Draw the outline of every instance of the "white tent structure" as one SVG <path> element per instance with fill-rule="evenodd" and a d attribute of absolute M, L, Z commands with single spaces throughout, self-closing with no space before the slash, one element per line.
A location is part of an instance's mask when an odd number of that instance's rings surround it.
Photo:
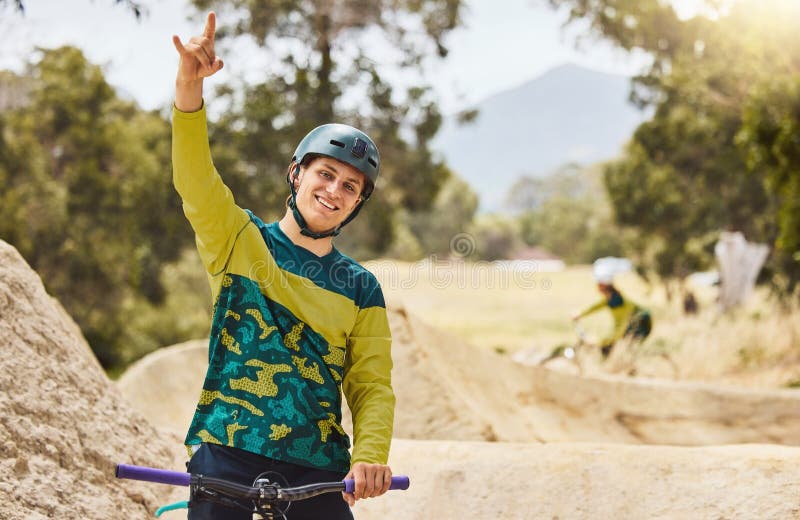
<path fill-rule="evenodd" d="M 769 249 L 766 245 L 748 242 L 741 232 L 723 232 L 715 247 L 715 253 L 719 266 L 720 281 L 719 306 L 723 312 L 743 302 L 751 293 L 754 287 L 756 279 L 768 255 Z"/>

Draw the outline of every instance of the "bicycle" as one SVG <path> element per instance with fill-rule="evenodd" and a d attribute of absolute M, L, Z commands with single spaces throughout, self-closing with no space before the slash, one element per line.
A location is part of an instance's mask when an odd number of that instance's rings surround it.
<path fill-rule="evenodd" d="M 116 478 L 136 480 L 173 485 L 190 487 L 190 500 L 164 506 L 158 509 L 154 515 L 159 516 L 167 511 L 178 509 L 187 508 L 192 500 L 211 500 L 228 506 L 247 510 L 265 520 L 287 519 L 286 514 L 292 501 L 307 499 L 324 493 L 341 492 L 353 493 L 355 486 L 353 478 L 335 482 L 322 482 L 293 487 L 289 487 L 284 478 L 276 472 L 264 472 L 256 478 L 252 486 L 243 485 L 223 479 L 163 469 L 123 464 L 117 464 L 115 474 Z M 410 479 L 405 475 L 392 476 L 390 490 L 406 490 L 410 485 Z"/>
<path fill-rule="evenodd" d="M 612 346 L 600 346 L 589 340 L 586 331 L 579 325 L 575 323 L 576 342 L 569 344 L 561 344 L 554 348 L 550 354 L 538 361 L 538 366 L 544 366 L 560 360 L 564 361 L 581 375 L 585 375 L 587 371 L 613 373 L 644 377 L 658 377 L 676 379 L 680 369 L 666 350 L 644 345 L 642 341 L 629 335 L 622 339 Z"/>
<path fill-rule="evenodd" d="M 625 337 L 614 348 L 608 359 L 609 371 L 613 373 L 622 373 L 631 376 L 654 378 L 677 379 L 680 373 L 679 367 L 672 357 L 669 351 L 657 344 L 643 342 L 632 337 Z"/>
<path fill-rule="evenodd" d="M 538 361 L 538 366 L 544 366 L 554 361 L 562 359 L 568 361 L 578 370 L 579 374 L 583 374 L 584 370 L 585 354 L 585 347 L 594 347 L 588 340 L 586 332 L 583 328 L 576 324 L 574 328 L 577 338 L 576 342 L 569 344 L 562 344 L 555 347 L 550 354 Z"/>

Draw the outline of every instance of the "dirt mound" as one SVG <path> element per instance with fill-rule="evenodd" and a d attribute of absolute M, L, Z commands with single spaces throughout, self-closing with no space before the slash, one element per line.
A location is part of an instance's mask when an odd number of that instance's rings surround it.
<path fill-rule="evenodd" d="M 474 440 L 520 442 L 571 442 L 575 441 L 687 445 L 711 445 L 745 443 L 766 443 L 800 445 L 800 390 L 764 391 L 742 390 L 695 383 L 607 376 L 583 377 L 519 364 L 504 356 L 477 348 L 425 324 L 399 307 L 390 307 L 389 315 L 393 338 L 393 383 L 397 398 L 395 436 L 399 438 L 433 440 Z M 208 358 L 205 339 L 166 348 L 142 359 L 125 373 L 119 382 L 121 390 L 151 422 L 183 435 L 199 394 Z"/>
<path fill-rule="evenodd" d="M 181 437 L 181 442 L 190 424 L 201 389 L 208 363 L 208 340 L 192 340 L 156 351 L 146 356 L 129 366 L 117 382 L 117 387 L 130 403 L 154 425 Z"/>
<path fill-rule="evenodd" d="M 434 439 L 563 442 L 573 441 L 692 445 L 708 445 L 746 443 L 768 443 L 800 445 L 800 390 L 759 391 L 717 387 L 712 385 L 651 379 L 604 376 L 585 377 L 519 364 L 506 356 L 474 347 L 450 335 L 432 328 L 401 309 L 395 309 L 390 315 L 395 342 L 393 348 L 396 366 L 393 376 L 398 399 L 396 434 L 402 438 Z"/>
<path fill-rule="evenodd" d="M 800 474 L 800 448 L 769 445 L 741 445 L 717 447 L 696 447 L 642 446 L 580 443 L 541 444 L 398 440 L 393 443 L 390 463 L 394 472 L 412 475 L 411 487 L 405 492 L 392 491 L 383 497 L 358 502 L 353 512 L 358 520 L 379 520 L 394 518 L 455 520 L 488 518 L 519 519 L 793 519 L 800 518 L 800 503 L 797 499 L 797 487 Z"/>
<path fill-rule="evenodd" d="M 608 377 L 589 378 L 518 364 L 505 356 L 479 349 L 428 326 L 397 306 L 388 312 L 394 337 L 394 385 L 398 400 L 395 440 L 390 461 L 394 471 L 412 476 L 412 489 L 359 503 L 354 511 L 359 520 L 394 518 L 663 518 L 800 518 L 796 497 L 800 469 L 800 448 L 777 444 L 800 445 L 800 391 L 746 391 L 680 382 Z M 112 478 L 115 461 L 177 469 L 185 459 L 179 442 L 196 402 L 207 359 L 205 339 L 175 346 L 154 353 L 130 368 L 117 385 L 110 384 L 73 322 L 45 292 L 38 278 L 12 248 L 0 242 L 0 332 L 5 333 L 11 352 L 0 361 L 0 433 L 4 439 L 0 461 L 0 518 L 147 518 L 156 506 L 179 498 L 185 490 L 143 483 L 122 483 Z M 729 446 L 679 447 L 662 444 L 702 445 L 725 444 Z M 171 512 L 163 518 L 185 518 L 185 512 Z"/>
<path fill-rule="evenodd" d="M 74 519 L 147 518 L 165 498 L 157 486 L 118 481 L 114 476 L 114 465 L 118 462 L 164 467 L 175 466 L 175 443 L 163 437 L 139 414 L 134 411 L 107 378 L 74 322 L 57 302 L 47 294 L 39 277 L 12 246 L 0 240 L 0 334 L 4 339 L 4 353 L 0 360 L 0 519 L 27 519 L 59 518 Z"/>

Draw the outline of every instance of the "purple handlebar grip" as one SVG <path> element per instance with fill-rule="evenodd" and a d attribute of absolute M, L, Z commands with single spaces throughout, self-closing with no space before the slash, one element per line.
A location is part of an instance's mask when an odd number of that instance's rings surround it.
<path fill-rule="evenodd" d="M 390 490 L 405 490 L 409 488 L 410 484 L 410 480 L 408 476 L 400 475 L 396 476 L 392 476 Z M 345 492 L 349 493 L 353 493 L 354 489 L 354 479 L 344 479 L 345 487 Z"/>
<path fill-rule="evenodd" d="M 191 476 L 189 473 L 131 465 L 123 464 L 118 464 L 116 468 L 116 477 L 120 478 L 147 481 L 151 482 L 174 485 L 185 486 L 189 486 Z"/>

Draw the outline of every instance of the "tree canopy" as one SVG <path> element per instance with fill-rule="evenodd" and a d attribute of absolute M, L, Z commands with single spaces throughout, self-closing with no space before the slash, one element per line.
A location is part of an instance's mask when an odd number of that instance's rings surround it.
<path fill-rule="evenodd" d="M 118 98 L 98 67 L 89 63 L 77 48 L 64 47 L 43 52 L 23 76 L 4 71 L 0 77 L 3 89 L 14 93 L 14 102 L 0 111 L 0 238 L 13 244 L 43 279 L 49 291 L 56 296 L 74 317 L 105 367 L 125 362 L 126 343 L 133 340 L 124 332 L 128 318 L 123 311 L 137 301 L 159 304 L 166 297 L 160 276 L 162 263 L 175 260 L 191 238 L 181 213 L 180 204 L 170 184 L 170 127 L 160 114 L 140 111 L 134 104 Z"/>
<path fill-rule="evenodd" d="M 348 225 L 350 230 L 338 242 L 361 258 L 383 254 L 391 245 L 399 226 L 408 229 L 407 212 L 428 211 L 452 173 L 428 146 L 443 121 L 430 88 L 420 76 L 414 84 L 398 89 L 387 77 L 387 66 L 369 53 L 374 46 L 391 45 L 400 50 L 395 67 L 407 70 L 419 66 L 427 53 L 447 54 L 443 37 L 460 23 L 461 0 L 370 1 L 356 0 L 339 1 L 321 0 L 290 2 L 274 0 L 259 2 L 192 0 L 199 13 L 214 7 L 218 12 L 218 36 L 221 41 L 236 37 L 252 38 L 269 58 L 261 79 L 223 86 L 218 92 L 227 109 L 212 127 L 215 161 L 242 203 L 260 214 L 275 215 L 282 212 L 286 194 L 285 171 L 297 143 L 312 128 L 330 121 L 343 122 L 363 129 L 378 143 L 382 161 L 381 174 L 376 191 L 359 218 Z"/>
<path fill-rule="evenodd" d="M 795 103 L 797 78 L 800 73 L 800 49 L 796 37 L 796 21 L 800 13 L 800 4 L 779 0 L 744 0 L 723 2 L 707 0 L 704 13 L 682 20 L 669 2 L 654 0 L 548 0 L 552 6 L 569 8 L 571 19 L 587 19 L 594 33 L 628 50 L 640 49 L 652 56 L 651 66 L 634 79 L 631 98 L 640 105 L 654 107 L 654 116 L 638 128 L 623 158 L 607 167 L 604 175 L 618 222 L 638 231 L 638 257 L 661 276 L 682 276 L 710 261 L 710 246 L 714 233 L 725 229 L 742 231 L 749 240 L 769 243 L 773 249 L 767 270 L 785 295 L 796 287 L 800 274 L 800 228 L 797 224 L 798 157 L 790 136 L 800 116 Z"/>
<path fill-rule="evenodd" d="M 88 62 L 79 48 L 38 50 L 25 73 L 0 72 L 0 186 L 0 237 L 16 246 L 79 325 L 103 366 L 113 370 L 153 349 L 203 334 L 207 323 L 207 286 L 199 266 L 192 266 L 192 234 L 170 180 L 170 127 L 166 114 L 142 111 L 134 103 L 122 100 L 104 78 L 102 68 Z M 282 215 L 288 190 L 284 176 L 297 142 L 313 127 L 333 119 L 365 129 L 379 143 L 383 164 L 377 191 L 336 244 L 347 253 L 365 259 L 401 245 L 419 256 L 428 248 L 443 248 L 442 241 L 431 238 L 434 233 L 454 233 L 452 225 L 467 225 L 477 206 L 474 196 L 427 147 L 442 121 L 430 88 L 421 81 L 397 93 L 379 65 L 362 51 L 363 40 L 377 30 L 407 43 L 399 67 L 413 67 L 431 45 L 440 56 L 446 53 L 442 37 L 458 23 L 459 1 L 432 0 L 420 2 L 217 2 L 243 16 L 230 18 L 229 36 L 248 34 L 264 45 L 264 53 L 277 58 L 259 81 L 231 82 L 218 88 L 214 103 L 223 108 L 209 123 L 215 164 L 241 204 L 270 219 Z M 454 221 L 435 221 L 436 211 L 454 216 Z"/>
<path fill-rule="evenodd" d="M 509 209 L 516 212 L 522 241 L 527 245 L 541 247 L 558 256 L 568 263 L 590 263 L 601 256 L 619 256 L 622 251 L 622 240 L 619 230 L 613 221 L 610 204 L 603 187 L 601 165 L 585 168 L 575 164 L 567 164 L 543 178 L 523 177 L 508 190 L 507 205 Z"/>

